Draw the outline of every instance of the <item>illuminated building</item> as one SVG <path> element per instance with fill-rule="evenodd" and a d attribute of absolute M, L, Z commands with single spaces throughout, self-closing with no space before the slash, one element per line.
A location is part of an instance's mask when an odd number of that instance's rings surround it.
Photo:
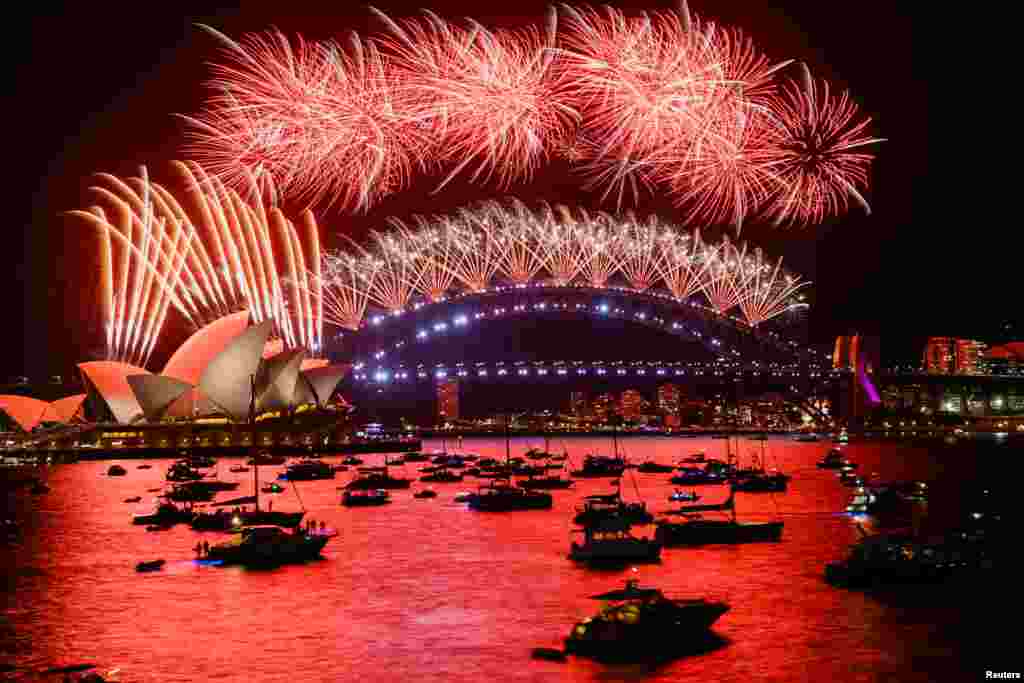
<path fill-rule="evenodd" d="M 984 359 L 985 351 L 987 345 L 980 341 L 964 339 L 955 339 L 956 374 L 983 374 L 985 369 Z"/>
<path fill-rule="evenodd" d="M 955 366 L 955 352 L 954 339 L 943 337 L 933 337 L 928 339 L 923 356 L 923 367 L 928 374 L 952 374 Z"/>
<path fill-rule="evenodd" d="M 459 404 L 459 382 L 456 380 L 448 380 L 437 385 L 437 420 L 438 424 L 442 424 L 460 419 Z"/>
<path fill-rule="evenodd" d="M 680 407 L 680 399 L 681 393 L 678 385 L 670 384 L 664 384 L 657 389 L 657 405 L 660 411 L 667 415 L 675 415 L 679 413 Z"/>
<path fill-rule="evenodd" d="M 625 419 L 635 421 L 639 419 L 643 409 L 644 400 L 640 392 L 630 389 L 622 393 L 619 403 L 619 415 Z"/>
<path fill-rule="evenodd" d="M 595 397 L 591 405 L 594 419 L 598 421 L 605 421 L 612 415 L 615 402 L 613 394 L 606 393 Z"/>
<path fill-rule="evenodd" d="M 985 370 L 989 373 L 995 375 L 1011 375 L 1024 374 L 1024 342 L 1013 342 L 993 347 L 986 350 L 984 357 Z"/>
<path fill-rule="evenodd" d="M 575 391 L 570 393 L 570 413 L 577 418 L 582 418 L 586 416 L 587 412 L 587 401 L 585 392 L 579 391 Z"/>

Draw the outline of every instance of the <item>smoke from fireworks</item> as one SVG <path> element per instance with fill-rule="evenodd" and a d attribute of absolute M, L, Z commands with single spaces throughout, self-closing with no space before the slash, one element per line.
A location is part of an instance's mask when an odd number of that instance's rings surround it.
<path fill-rule="evenodd" d="M 150 181 L 144 167 L 140 177 L 123 179 L 100 173 L 98 184 L 90 189 L 100 201 L 88 210 L 72 210 L 69 214 L 83 219 L 98 232 L 100 247 L 100 302 L 105 323 L 108 358 L 144 366 L 150 355 L 171 307 L 195 328 L 236 310 L 248 309 L 254 321 L 274 320 L 275 331 L 289 347 L 305 346 L 315 354 L 322 348 L 322 298 L 319 291 L 320 249 L 318 229 L 312 214 L 306 211 L 298 228 L 273 204 L 266 205 L 251 176 L 251 194 L 259 200 L 248 204 L 239 193 L 207 174 L 199 164 L 175 162 L 173 167 L 186 188 L 179 201 L 167 188 Z"/>
<path fill-rule="evenodd" d="M 324 255 L 322 290 L 329 323 L 345 329 L 358 329 L 370 303 L 394 313 L 405 309 L 417 292 L 434 301 L 457 292 L 478 292 L 493 286 L 541 283 L 550 286 L 623 286 L 642 292 L 662 289 L 681 302 L 701 293 L 711 310 L 724 315 L 737 308 L 744 322 L 755 327 L 799 305 L 795 297 L 808 283 L 782 269 L 781 260 L 770 264 L 759 249 L 749 253 L 746 244 L 737 246 L 727 239 L 716 245 L 705 244 L 697 231 L 691 233 L 654 217 L 642 222 L 632 216 L 616 217 L 601 212 L 595 215 L 544 205 L 533 211 L 514 199 L 506 204 L 487 202 L 450 216 L 415 219 L 415 228 L 400 223 L 393 234 L 373 234 L 371 247 Z"/>
<path fill-rule="evenodd" d="M 270 178 L 288 195 L 364 211 L 383 197 L 407 186 L 416 171 L 442 171 L 440 189 L 458 175 L 503 186 L 529 178 L 554 154 L 566 159 L 585 176 L 585 184 L 618 206 L 645 193 L 665 188 L 685 213 L 686 223 L 730 223 L 738 229 L 752 217 L 763 216 L 779 224 L 807 225 L 846 211 L 851 201 L 868 208 L 864 196 L 872 156 L 863 149 L 881 140 L 864 133 L 871 119 L 862 118 L 847 93 L 836 96 L 805 74 L 800 84 L 779 77 L 792 60 L 769 60 L 743 32 L 692 16 L 684 2 L 677 11 L 628 16 L 616 9 L 577 9 L 563 5 L 542 28 L 491 31 L 470 20 L 457 25 L 425 11 L 422 18 L 396 21 L 375 10 L 387 30 L 371 39 L 352 36 L 346 49 L 334 42 L 292 41 L 278 33 L 235 41 L 220 35 L 227 60 L 215 68 L 215 94 L 192 122 L 194 153 L 228 184 L 249 183 L 241 169 Z"/>

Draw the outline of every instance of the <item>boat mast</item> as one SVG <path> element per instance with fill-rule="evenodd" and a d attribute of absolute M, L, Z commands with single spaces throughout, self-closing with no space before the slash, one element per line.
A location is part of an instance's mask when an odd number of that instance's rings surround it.
<path fill-rule="evenodd" d="M 258 496 L 259 492 L 258 477 L 258 454 L 255 448 L 256 439 L 255 428 L 255 374 L 250 375 L 250 386 L 251 392 L 248 419 L 250 430 L 250 453 L 252 453 L 254 480 L 254 492 L 255 508 L 258 513 L 259 510 L 259 500 Z"/>

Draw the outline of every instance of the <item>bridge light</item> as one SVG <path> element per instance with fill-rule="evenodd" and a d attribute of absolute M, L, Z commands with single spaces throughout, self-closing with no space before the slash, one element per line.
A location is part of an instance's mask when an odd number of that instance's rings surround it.
<path fill-rule="evenodd" d="M 444 370 L 437 370 L 435 374 L 437 378 L 443 378 L 447 377 L 447 372 Z"/>
<path fill-rule="evenodd" d="M 610 307 L 606 304 L 601 304 L 598 308 L 601 313 L 607 313 Z"/>
<path fill-rule="evenodd" d="M 577 370 L 577 374 L 581 375 L 585 375 L 586 373 L 586 369 L 584 368 L 578 368 Z"/>
<path fill-rule="evenodd" d="M 545 368 L 539 368 L 537 372 L 538 372 L 539 375 L 547 375 L 549 371 Z"/>
<path fill-rule="evenodd" d="M 623 368 L 619 368 L 617 372 L 618 375 L 625 375 L 627 374 L 627 370 Z"/>
<path fill-rule="evenodd" d="M 497 373 L 500 377 L 501 376 L 507 375 L 507 369 L 506 371 L 503 367 L 502 369 L 499 369 Z"/>
<path fill-rule="evenodd" d="M 464 370 L 461 370 L 457 373 L 459 377 L 466 377 L 468 376 L 468 372 Z"/>
<path fill-rule="evenodd" d="M 382 322 L 382 317 L 378 315 L 379 316 L 374 316 L 371 320 L 371 321 L 373 325 L 378 325 Z"/>
<path fill-rule="evenodd" d="M 489 372 L 485 369 L 479 369 L 477 373 L 479 377 L 486 377 L 488 373 Z"/>
<path fill-rule="evenodd" d="M 419 339 L 426 339 L 428 335 L 427 331 L 423 330 L 419 330 L 416 336 L 418 340 Z"/>
<path fill-rule="evenodd" d="M 423 379 L 427 378 L 427 373 L 424 371 L 420 371 L 417 373 L 419 378 Z"/>
<path fill-rule="evenodd" d="M 453 323 L 457 326 L 463 326 L 467 324 L 467 317 L 464 315 L 460 315 L 453 319 Z"/>
<path fill-rule="evenodd" d="M 434 331 L 441 331 L 446 329 L 448 324 L 444 323 L 438 323 L 433 326 Z"/>
<path fill-rule="evenodd" d="M 604 375 L 606 374 L 606 370 L 604 368 L 601 368 L 597 369 L 597 374 L 600 375 Z"/>

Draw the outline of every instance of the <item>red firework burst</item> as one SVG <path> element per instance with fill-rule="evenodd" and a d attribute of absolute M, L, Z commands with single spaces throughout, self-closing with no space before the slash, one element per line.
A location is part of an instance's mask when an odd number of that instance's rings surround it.
<path fill-rule="evenodd" d="M 861 151 L 864 147 L 884 140 L 864 134 L 871 120 L 869 116 L 857 121 L 858 109 L 846 91 L 837 97 L 831 94 L 828 82 L 814 82 L 805 65 L 801 82 L 788 81 L 768 103 L 779 137 L 773 148 L 771 166 L 783 184 L 765 206 L 765 214 L 779 224 L 807 225 L 844 212 L 853 200 L 870 214 L 870 207 L 861 192 L 869 183 L 869 170 L 873 155 Z"/>

